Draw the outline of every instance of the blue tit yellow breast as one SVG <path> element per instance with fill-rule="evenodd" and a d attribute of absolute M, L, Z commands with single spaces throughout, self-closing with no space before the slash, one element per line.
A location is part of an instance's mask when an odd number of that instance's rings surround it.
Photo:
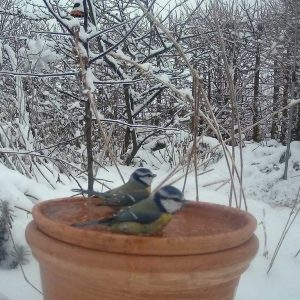
<path fill-rule="evenodd" d="M 150 223 L 144 224 L 139 223 L 130 221 L 131 222 L 122 222 L 116 223 L 111 226 L 111 230 L 114 232 L 129 234 L 138 235 L 151 235 L 156 234 L 162 231 L 165 226 L 169 223 L 172 218 L 172 214 L 164 213 L 156 220 Z"/>

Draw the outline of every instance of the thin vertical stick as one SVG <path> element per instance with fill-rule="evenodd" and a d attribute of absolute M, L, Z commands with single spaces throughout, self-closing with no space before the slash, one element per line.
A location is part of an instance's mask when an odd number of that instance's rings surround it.
<path fill-rule="evenodd" d="M 94 176 L 93 171 L 93 164 L 92 141 L 92 124 L 91 103 L 90 98 L 87 93 L 87 98 L 85 102 L 85 136 L 87 151 L 87 163 L 88 185 L 88 190 L 92 191 L 93 189 Z M 83 96 L 83 91 L 88 90 L 90 91 L 88 87 L 86 75 L 87 70 L 88 66 L 88 56 L 84 57 L 81 52 L 80 46 L 79 35 L 79 27 L 74 27 L 75 40 L 76 46 L 79 59 L 79 66 L 80 68 L 79 79 L 83 87 L 81 85 L 81 93 Z M 88 55 L 88 41 L 83 45 L 86 51 L 86 55 Z M 85 15 L 87 12 L 85 10 Z"/>
<path fill-rule="evenodd" d="M 194 143 L 193 147 L 194 163 L 195 182 L 196 192 L 196 201 L 199 201 L 199 189 L 198 185 L 197 166 L 197 138 L 198 132 L 199 112 L 199 108 L 200 92 L 201 94 L 199 83 L 197 76 L 193 75 L 194 81 L 194 107 L 194 129 L 193 127 L 194 133 Z"/>
<path fill-rule="evenodd" d="M 298 18 L 298 1 L 296 1 L 295 14 L 295 18 L 296 22 L 294 28 L 295 26 L 294 47 L 293 66 L 292 77 L 291 96 L 293 100 L 295 97 L 295 91 L 296 71 L 296 60 L 297 52 L 298 46 L 297 48 L 297 44 L 298 24 L 297 26 Z M 290 147 L 291 141 L 292 129 L 294 106 L 291 106 L 288 111 L 289 118 L 288 129 L 287 147 L 285 155 L 285 165 L 283 177 L 284 180 L 287 180 L 288 165 L 290 154 Z"/>
<path fill-rule="evenodd" d="M 31 283 L 27 277 L 24 270 L 23 266 L 20 264 L 19 264 L 23 277 L 28 284 L 39 293 L 42 295 L 43 295 L 43 292 Z M 11 238 L 13 246 L 15 251 L 17 252 L 17 248 L 13 238 L 12 233 L 10 228 L 8 228 L 10 238 Z"/>
<path fill-rule="evenodd" d="M 147 16 L 152 19 L 156 26 L 160 28 L 172 42 L 174 46 L 190 70 L 192 75 L 194 75 L 198 78 L 199 82 L 199 86 L 204 100 L 212 120 L 211 120 L 201 111 L 198 112 L 201 114 L 211 128 L 216 134 L 220 142 L 223 149 L 226 161 L 229 171 L 232 182 L 233 180 L 232 175 L 230 171 L 231 169 L 230 165 L 230 161 L 232 162 L 232 166 L 237 170 L 235 163 L 222 138 L 219 125 L 208 98 L 204 90 L 203 89 L 202 80 L 197 72 L 193 67 L 184 52 L 182 48 L 169 31 L 148 11 L 144 5 L 140 0 L 136 0 L 136 1 L 140 7 Z M 170 173 L 164 181 L 164 182 L 170 178 L 179 167 Z M 192 103 L 192 97 L 188 97 L 188 101 L 189 99 Z M 236 191 L 234 186 L 234 193 L 236 198 Z M 238 176 L 239 180 L 240 182 L 240 176 Z M 246 208 L 246 201 L 245 206 Z M 173 89 L 174 91 L 174 86 Z"/>
<path fill-rule="evenodd" d="M 275 250 L 268 268 L 267 273 L 267 275 L 270 271 L 273 265 L 278 253 L 281 246 L 290 228 L 291 227 L 300 211 L 300 206 L 297 210 L 295 214 L 295 209 L 298 203 L 298 200 L 300 192 L 300 186 L 297 194 L 294 205 L 290 213 L 287 221 L 285 225 L 281 236 Z M 291 220 L 291 218 L 294 213 L 294 216 Z"/>

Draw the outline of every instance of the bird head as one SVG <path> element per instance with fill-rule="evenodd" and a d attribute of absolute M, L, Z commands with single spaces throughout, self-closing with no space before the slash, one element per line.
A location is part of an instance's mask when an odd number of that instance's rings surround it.
<path fill-rule="evenodd" d="M 152 185 L 151 184 L 152 182 L 154 177 L 156 177 L 156 174 L 152 173 L 152 172 L 150 169 L 146 168 L 138 168 L 131 174 L 130 179 L 132 181 L 136 181 L 141 183 L 147 186 L 147 187 Z"/>
<path fill-rule="evenodd" d="M 74 5 L 72 11 L 70 12 L 71 16 L 80 18 L 84 17 L 84 9 L 82 0 L 75 0 L 74 3 Z"/>
<path fill-rule="evenodd" d="M 180 210 L 182 207 L 185 201 L 183 195 L 183 193 L 178 189 L 177 188 L 170 185 L 167 185 L 158 190 L 154 195 L 154 201 L 160 209 L 162 212 L 166 213 L 173 214 Z"/>

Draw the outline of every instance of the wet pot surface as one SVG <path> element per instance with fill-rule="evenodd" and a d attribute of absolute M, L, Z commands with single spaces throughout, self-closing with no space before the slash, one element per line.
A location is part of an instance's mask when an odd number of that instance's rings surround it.
<path fill-rule="evenodd" d="M 114 213 L 114 209 L 104 206 L 95 206 L 99 202 L 94 198 L 85 198 L 79 197 L 77 198 L 62 199 L 45 201 L 37 205 L 33 210 L 34 219 L 39 229 L 48 235 L 63 241 L 84 247 L 106 251 L 108 247 L 113 252 L 146 254 L 153 255 L 159 254 L 162 255 L 198 254 L 218 251 L 234 247 L 241 244 L 249 239 L 255 230 L 256 225 L 256 221 L 253 216 L 240 210 L 220 205 L 212 204 L 201 202 L 188 202 L 181 211 L 177 213 L 163 231 L 163 232 L 156 236 L 129 236 L 124 234 L 112 233 L 105 225 L 98 225 L 81 228 L 77 228 L 70 226 L 71 224 L 88 220 L 100 219 L 108 216 Z M 185 239 L 189 238 L 189 246 L 187 250 Z M 154 240 L 155 238 L 155 248 L 150 246 Z"/>

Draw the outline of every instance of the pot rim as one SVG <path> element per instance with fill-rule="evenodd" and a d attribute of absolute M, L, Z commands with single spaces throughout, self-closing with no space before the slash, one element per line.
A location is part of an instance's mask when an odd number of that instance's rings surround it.
<path fill-rule="evenodd" d="M 233 216 L 237 216 L 243 220 L 242 226 L 233 231 L 207 235 L 177 237 L 171 236 L 138 236 L 115 233 L 108 231 L 73 227 L 65 223 L 53 220 L 44 214 L 43 211 L 48 205 L 53 205 L 53 201 L 57 201 L 56 203 L 64 204 L 82 200 L 88 198 L 78 197 L 68 197 L 64 198 L 42 201 L 34 206 L 32 212 L 34 221 L 40 231 L 55 239 L 74 245 L 86 248 L 107 252 L 128 254 L 151 255 L 169 256 L 178 255 L 190 255 L 216 252 L 236 247 L 244 243 L 251 238 L 256 228 L 256 219 L 250 214 L 241 210 L 223 205 L 201 202 L 191 202 L 187 204 L 192 208 L 200 207 L 203 210 L 218 210 L 225 214 L 229 214 Z"/>

